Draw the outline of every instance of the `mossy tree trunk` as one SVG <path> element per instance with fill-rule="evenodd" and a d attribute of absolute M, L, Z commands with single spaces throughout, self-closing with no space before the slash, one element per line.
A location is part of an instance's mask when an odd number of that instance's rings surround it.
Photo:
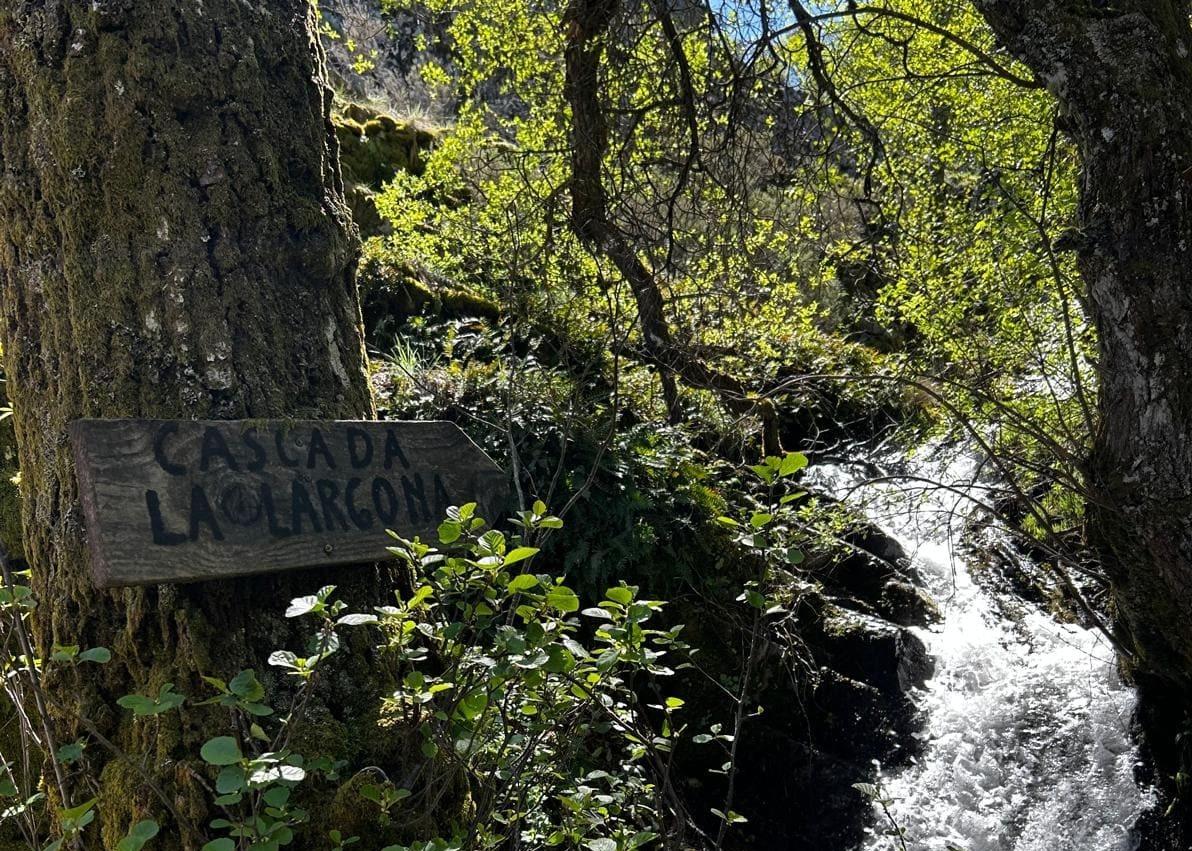
<path fill-rule="evenodd" d="M 113 662 L 50 675 L 56 731 L 64 742 L 87 735 L 72 719 L 83 712 L 122 748 L 140 755 L 185 819 L 202 825 L 210 812 L 187 767 L 196 763 L 199 744 L 227 717 L 209 709 L 187 708 L 151 724 L 132 720 L 114 701 L 134 687 L 146 692 L 171 681 L 184 693 L 205 695 L 199 674 L 228 676 L 245 667 L 263 668 L 267 653 L 287 642 L 284 601 L 330 580 L 362 591 L 380 578 L 374 569 L 320 573 L 102 592 L 91 587 L 66 426 L 77 417 L 251 418 L 258 417 L 366 418 L 372 415 L 354 276 L 359 244 L 345 206 L 326 86 L 308 0 L 202 0 L 40 0 L 0 2 L 0 280 L 3 302 L 3 344 L 21 462 L 25 543 L 37 595 L 36 638 L 43 651 L 55 643 L 111 647 Z M 90 746 L 87 765 L 99 784 L 99 830 L 88 831 L 93 847 L 111 847 L 131 822 L 152 812 L 176 847 L 196 847 L 160 810 L 148 788 L 127 765 Z M 369 702 L 366 670 L 339 673 L 334 698 L 311 710 L 329 740 L 346 743 Z"/>
<path fill-rule="evenodd" d="M 1175 734 L 1192 720 L 1192 521 L 1192 81 L 1192 36 L 1186 3 L 1163 0 L 1129 0 L 1107 4 L 1075 0 L 975 0 L 1005 46 L 1033 69 L 1057 98 L 1082 159 L 1079 266 L 1087 288 L 1086 298 L 1099 335 L 1099 425 L 1089 466 L 1089 527 L 1112 579 L 1119 625 L 1134 658 L 1128 661 L 1142 689 L 1162 770 L 1176 771 Z"/>

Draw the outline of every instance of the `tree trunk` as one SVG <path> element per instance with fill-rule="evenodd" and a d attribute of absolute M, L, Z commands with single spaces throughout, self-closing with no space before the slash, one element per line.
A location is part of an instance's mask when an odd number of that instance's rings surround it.
<path fill-rule="evenodd" d="M 331 577 L 314 573 L 103 592 L 92 589 L 66 425 L 77 417 L 248 418 L 260 417 L 369 418 L 372 414 L 354 277 L 359 244 L 346 207 L 309 0 L 167 0 L 3 0 L 0 4 L 0 283 L 3 301 L 3 342 L 21 464 L 25 543 L 38 599 L 34 635 L 43 652 L 55 643 L 110 646 L 115 659 L 50 675 L 51 712 L 60 741 L 87 737 L 74 719 L 83 713 L 127 752 L 141 756 L 184 820 L 203 825 L 209 808 L 186 766 L 197 764 L 198 745 L 227 717 L 213 709 L 184 708 L 153 723 L 132 720 L 114 701 L 129 690 L 153 691 L 167 681 L 195 697 L 207 696 L 199 674 L 226 677 L 254 665 L 263 675 L 265 656 L 288 640 L 282 610 L 291 595 L 311 592 Z M 91 745 L 86 754 L 99 782 L 99 831 L 89 828 L 89 844 L 109 849 L 132 821 L 152 812 L 176 847 L 197 847 L 197 837 L 180 835 L 132 768 Z M 332 707 L 312 710 L 324 740 L 347 746 L 369 702 L 342 677 Z M 373 569 L 358 569 L 330 580 L 362 589 L 379 578 Z"/>
<path fill-rule="evenodd" d="M 1174 736 L 1192 703 L 1192 298 L 1192 36 L 1186 3 L 1139 0 L 1104 5 L 1081 0 L 974 0 L 1006 47 L 1035 71 L 1060 102 L 1082 158 L 1079 262 L 1099 340 L 1099 426 L 1089 467 L 1089 528 L 1113 581 L 1118 623 L 1135 658 L 1128 660 L 1150 709 L 1155 751 L 1164 770 L 1174 771 Z"/>
<path fill-rule="evenodd" d="M 742 381 L 700 360 L 688 347 L 675 339 L 666 317 L 665 302 L 658 280 L 640 256 L 632 238 L 610 217 L 603 171 L 609 143 L 609 126 L 601 100 L 602 66 L 609 29 L 620 8 L 619 0 L 571 0 L 566 7 L 563 24 L 567 35 L 565 51 L 565 95 L 571 110 L 571 173 L 569 182 L 572 232 L 595 256 L 606 256 L 628 284 L 636 304 L 644 355 L 658 370 L 672 423 L 681 419 L 676 378 L 691 387 L 715 393 L 728 411 L 739 417 L 760 416 L 762 429 L 761 440 L 763 456 L 781 454 L 776 412 L 769 400 L 754 396 Z"/>

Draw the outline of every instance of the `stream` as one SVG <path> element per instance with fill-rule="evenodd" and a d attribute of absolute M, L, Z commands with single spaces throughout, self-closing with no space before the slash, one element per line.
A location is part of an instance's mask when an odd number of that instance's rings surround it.
<path fill-rule="evenodd" d="M 1129 731 L 1136 695 L 1118 677 L 1112 649 L 1100 632 L 1058 622 L 1028 603 L 1011 619 L 990 592 L 975 583 L 957 546 L 973 504 L 964 495 L 973 492 L 974 459 L 928 447 L 908 460 L 878 466 L 913 479 L 910 484 L 867 484 L 864 474 L 849 465 L 819 466 L 813 475 L 831 492 L 864 509 L 870 519 L 898 539 L 916 563 L 943 613 L 943 622 L 917 632 L 935 659 L 935 673 L 916 701 L 925 712 L 924 749 L 912 765 L 880 772 L 880 785 L 910 851 L 1129 851 L 1137 846 L 1131 830 L 1139 815 L 1153 803 L 1152 793 L 1134 781 L 1140 755 Z M 883 832 L 890 823 L 877 807 L 869 838 L 857 851 L 901 849 L 896 839 Z M 956 491 L 922 487 L 914 478 L 940 481 Z"/>

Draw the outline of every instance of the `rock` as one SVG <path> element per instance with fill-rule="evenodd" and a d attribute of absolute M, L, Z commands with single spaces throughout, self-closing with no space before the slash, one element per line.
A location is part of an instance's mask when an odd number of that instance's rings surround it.
<path fill-rule="evenodd" d="M 824 746 L 849 759 L 852 764 L 868 766 L 872 760 L 895 764 L 914 751 L 918 741 L 911 736 L 921 723 L 921 714 L 912 699 L 902 694 L 890 695 L 869 684 L 852 679 L 830 669 L 822 669 L 812 699 L 818 710 L 819 727 L 817 740 L 835 744 Z M 853 778 L 859 778 L 865 772 L 853 772 Z"/>
<path fill-rule="evenodd" d="M 340 146 L 340 161 L 344 179 L 379 190 L 403 170 L 419 175 L 425 167 L 425 153 L 433 147 L 438 137 L 434 131 L 359 104 L 345 104 L 333 118 L 336 136 Z"/>
<path fill-rule="evenodd" d="M 879 599 L 878 611 L 892 622 L 901 626 L 923 626 L 927 624 L 939 622 L 942 618 L 936 603 L 928 593 L 918 586 L 896 579 L 889 579 L 883 586 Z"/>
<path fill-rule="evenodd" d="M 818 639 L 827 657 L 825 664 L 837 672 L 870 685 L 888 694 L 901 693 L 923 686 L 933 671 L 934 666 L 923 642 L 910 630 L 878 618 L 833 606 L 822 613 L 822 632 Z"/>
<path fill-rule="evenodd" d="M 377 208 L 375 199 L 378 193 L 402 171 L 420 175 L 425 167 L 425 156 L 437 140 L 436 132 L 409 122 L 405 122 L 378 110 L 359 104 L 349 103 L 341 106 L 333 116 L 336 137 L 340 147 L 340 161 L 346 196 L 353 218 L 364 238 L 389 234 L 392 229 Z"/>
<path fill-rule="evenodd" d="M 894 766 L 916 752 L 923 717 L 912 694 L 931 675 L 933 664 L 922 641 L 910 630 L 874 614 L 856 610 L 867 605 L 858 599 L 847 606 L 821 592 L 805 591 L 789 615 L 776 614 L 755 670 L 755 690 L 746 701 L 765 710 L 747 719 L 738 746 L 738 807 L 751 821 L 733 833 L 734 848 L 777 847 L 801 851 L 855 847 L 862 839 L 870 804 L 851 787 L 853 783 L 873 781 L 873 759 Z M 734 618 L 730 602 L 687 601 L 673 612 L 686 625 L 685 641 L 701 649 L 697 657 L 702 673 L 681 672 L 674 689 L 686 699 L 689 717 L 724 723 L 734 711 L 718 681 L 731 690 L 739 680 L 744 642 L 740 628 L 750 621 L 746 613 Z M 675 771 L 683 778 L 690 812 L 700 814 L 723 805 L 722 776 L 715 773 L 725 757 L 715 746 L 680 748 Z M 891 590 L 878 586 L 893 596 L 913 597 L 913 586 Z M 716 829 L 710 819 L 703 829 Z"/>
<path fill-rule="evenodd" d="M 921 576 L 902 546 L 896 539 L 873 524 L 858 521 L 841 539 L 850 550 L 847 554 L 811 564 L 811 571 L 842 604 L 867 614 L 874 614 L 901 626 L 925 626 L 940 619 L 939 611 L 929 594 L 924 590 Z"/>
<path fill-rule="evenodd" d="M 501 309 L 495 302 L 432 276 L 408 264 L 396 261 L 387 255 L 379 240 L 371 240 L 366 245 L 358 267 L 357 280 L 361 295 L 362 311 L 366 333 L 371 340 L 386 325 L 393 326 L 412 316 L 429 314 L 445 318 L 478 318 L 497 319 Z"/>

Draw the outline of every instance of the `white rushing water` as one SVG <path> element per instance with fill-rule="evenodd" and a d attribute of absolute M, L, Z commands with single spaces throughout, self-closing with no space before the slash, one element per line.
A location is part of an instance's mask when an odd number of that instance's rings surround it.
<path fill-rule="evenodd" d="M 974 582 L 956 546 L 972 504 L 960 494 L 915 485 L 869 484 L 847 467 L 820 467 L 813 476 L 840 496 L 863 506 L 871 519 L 897 538 L 915 560 L 944 614 L 942 623 L 918 631 L 935 660 L 935 673 L 916 702 L 926 711 L 925 748 L 912 766 L 882 771 L 881 785 L 911 851 L 1131 851 L 1131 828 L 1140 813 L 1152 803 L 1151 793 L 1135 784 L 1138 753 L 1128 731 L 1136 696 L 1118 677 L 1111 647 L 1099 632 L 1061 624 L 1027 604 L 1014 620 L 1002 615 L 992 595 Z M 965 458 L 934 459 L 920 456 L 901 472 L 939 481 L 963 491 L 970 486 L 974 463 Z M 887 825 L 881 814 L 863 851 L 900 848 L 896 840 L 880 831 Z"/>

